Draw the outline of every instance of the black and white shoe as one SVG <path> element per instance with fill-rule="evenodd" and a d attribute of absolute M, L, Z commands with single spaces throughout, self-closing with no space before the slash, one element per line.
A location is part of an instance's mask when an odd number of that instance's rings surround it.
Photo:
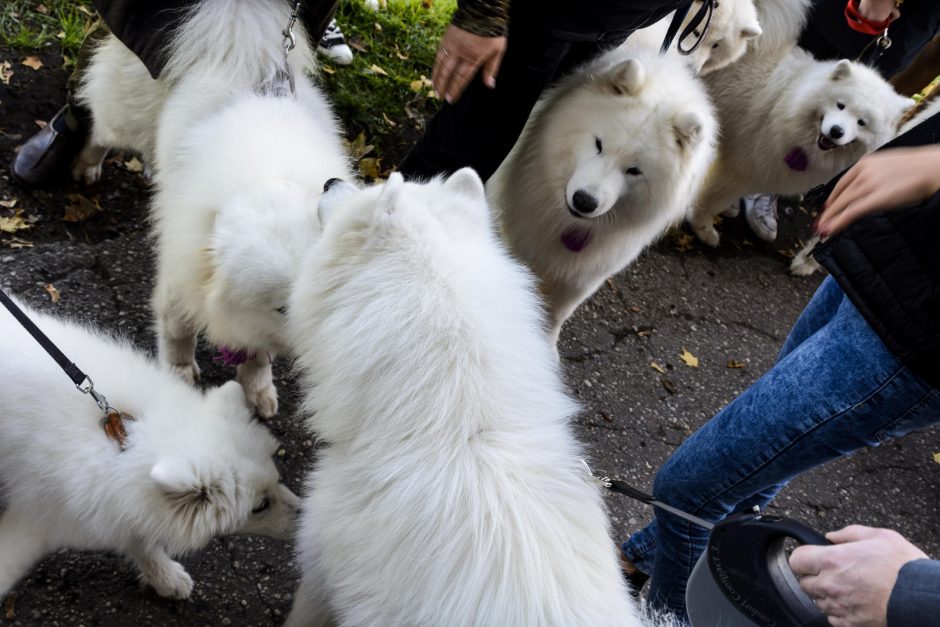
<path fill-rule="evenodd" d="M 353 59 L 353 53 L 350 47 L 347 45 L 343 34 L 334 18 L 328 25 L 318 45 L 317 51 L 322 56 L 339 65 L 349 65 Z"/>

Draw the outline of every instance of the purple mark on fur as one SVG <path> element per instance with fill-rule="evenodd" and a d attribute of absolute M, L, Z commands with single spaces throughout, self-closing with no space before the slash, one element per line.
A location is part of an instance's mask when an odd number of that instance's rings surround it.
<path fill-rule="evenodd" d="M 237 366 L 242 364 L 255 357 L 256 353 L 250 353 L 244 349 L 235 350 L 226 345 L 221 345 L 218 352 L 213 358 L 213 361 L 221 364 L 225 366 Z"/>
<path fill-rule="evenodd" d="M 564 231 L 561 236 L 561 241 L 566 248 L 571 251 L 576 253 L 581 251 L 588 245 L 592 238 L 591 230 L 575 226 L 571 226 Z"/>
<path fill-rule="evenodd" d="M 805 171 L 808 166 L 808 156 L 802 148 L 796 147 L 789 152 L 784 158 L 784 162 L 793 170 L 798 171 Z"/>

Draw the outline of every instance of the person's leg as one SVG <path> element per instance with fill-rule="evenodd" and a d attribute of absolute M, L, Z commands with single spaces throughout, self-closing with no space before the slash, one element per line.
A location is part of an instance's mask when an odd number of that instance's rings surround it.
<path fill-rule="evenodd" d="M 844 294 L 836 281 L 829 275 L 821 284 L 791 329 L 785 341 L 778 354 L 776 361 L 780 361 L 796 348 L 828 323 L 836 313 L 844 298 Z"/>
<path fill-rule="evenodd" d="M 655 497 L 708 520 L 717 521 L 747 505 L 763 504 L 795 475 L 859 449 L 940 421 L 940 392 L 904 367 L 881 342 L 848 299 L 843 298 L 833 318 L 781 359 L 777 365 L 685 442 L 658 472 L 654 487 Z M 656 521 L 624 543 L 624 554 L 636 565 L 652 575 L 649 599 L 653 605 L 685 615 L 685 588 L 688 576 L 706 544 L 708 532 L 665 512 L 656 511 Z"/>

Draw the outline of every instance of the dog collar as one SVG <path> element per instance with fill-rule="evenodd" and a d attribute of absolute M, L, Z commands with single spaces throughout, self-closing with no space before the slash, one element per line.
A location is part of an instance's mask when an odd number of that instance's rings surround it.
<path fill-rule="evenodd" d="M 809 158 L 805 151 L 801 147 L 796 147 L 786 154 L 783 160 L 793 171 L 805 171 L 809 164 Z"/>
<path fill-rule="evenodd" d="M 561 242 L 569 251 L 577 253 L 583 250 L 590 242 L 592 238 L 592 234 L 589 229 L 575 226 L 571 226 L 564 231 L 561 236 Z"/>
<path fill-rule="evenodd" d="M 221 364 L 225 366 L 238 366 L 254 358 L 257 353 L 248 351 L 244 349 L 234 349 L 227 345 L 221 345 L 218 352 L 213 358 L 213 361 Z"/>

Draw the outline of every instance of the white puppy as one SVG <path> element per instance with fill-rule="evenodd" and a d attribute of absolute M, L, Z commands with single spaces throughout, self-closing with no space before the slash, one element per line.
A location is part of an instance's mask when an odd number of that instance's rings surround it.
<path fill-rule="evenodd" d="M 299 25 L 296 48 L 284 64 L 281 31 L 289 18 L 290 4 L 281 0 L 205 0 L 184 19 L 170 46 L 167 64 L 158 81 L 151 78 L 142 64 L 112 36 L 96 50 L 80 93 L 95 119 L 91 140 L 79 167 L 91 179 L 102 145 L 133 146 L 152 158 L 156 191 L 151 208 L 157 243 L 157 283 L 153 301 L 158 328 L 159 357 L 192 383 L 201 373 L 194 357 L 198 332 L 205 332 L 211 342 L 222 347 L 226 362 L 238 365 L 237 376 L 251 405 L 264 418 L 277 412 L 277 397 L 271 374 L 272 357 L 289 350 L 283 336 L 283 311 L 295 267 L 320 232 L 315 203 L 326 179 L 350 175 L 338 128 L 325 99 L 302 70 L 314 62 Z M 291 95 L 285 73 L 293 73 L 297 93 Z"/>
<path fill-rule="evenodd" d="M 500 212 L 503 233 L 514 253 L 535 271 L 551 311 L 551 339 L 556 342 L 563 322 L 607 277 L 628 265 L 670 225 L 680 221 L 699 187 L 713 154 L 717 126 L 711 104 L 701 83 L 679 57 L 658 55 L 657 51 L 616 49 L 574 73 L 540 101 L 515 147 L 488 183 L 488 197 Z"/>
<path fill-rule="evenodd" d="M 338 182 L 320 199 L 326 229 L 305 263 L 288 311 L 305 383 L 308 427 L 327 443 L 309 480 L 298 539 L 303 575 L 287 625 L 323 625 L 332 620 L 342 625 L 633 625 L 639 622 L 619 567 L 599 486 L 588 478 L 569 421 L 578 408 L 566 394 L 543 324 L 532 276 L 510 257 L 493 232 L 481 180 L 471 169 L 425 185 L 406 183 L 395 173 L 384 186 L 358 191 Z"/>
<path fill-rule="evenodd" d="M 117 552 L 133 560 L 143 580 L 162 596 L 180 599 L 189 597 L 194 582 L 172 557 L 204 547 L 213 537 L 231 533 L 259 533 L 285 539 L 291 534 L 298 498 L 280 482 L 272 459 L 278 443 L 251 415 L 238 384 L 232 382 L 204 394 L 187 385 L 127 344 L 73 323 L 61 321 L 26 309 L 27 313 L 68 357 L 77 363 L 115 407 L 135 417 L 126 423 L 126 451 L 107 438 L 100 424 L 102 413 L 90 397 L 82 396 L 49 355 L 4 309 L 0 315 L 0 376 L 5 384 L 0 389 L 0 499 L 6 507 L 0 516 L 0 599 L 42 556 L 63 548 Z"/>

